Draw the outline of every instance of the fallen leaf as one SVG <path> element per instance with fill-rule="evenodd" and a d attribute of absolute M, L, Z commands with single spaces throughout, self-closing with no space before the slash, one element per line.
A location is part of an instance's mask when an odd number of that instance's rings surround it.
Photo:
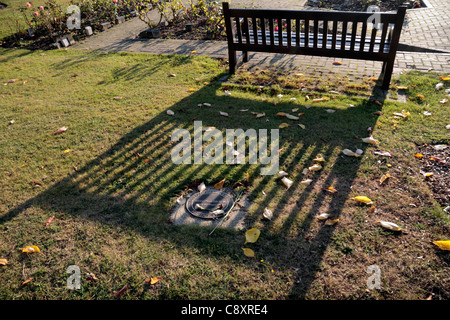
<path fill-rule="evenodd" d="M 337 219 L 329 219 L 325 221 L 325 225 L 330 226 L 335 224 L 339 221 L 338 217 Z"/>
<path fill-rule="evenodd" d="M 22 281 L 21 287 L 22 287 L 31 282 L 34 278 L 35 277 L 31 277 L 29 278 L 23 282 Z"/>
<path fill-rule="evenodd" d="M 286 113 L 286 118 L 293 120 L 297 120 L 300 118 L 298 117 L 293 115 L 287 114 Z"/>
<path fill-rule="evenodd" d="M 333 187 L 329 187 L 325 189 L 323 189 L 323 190 L 331 194 L 335 194 L 339 191 Z"/>
<path fill-rule="evenodd" d="M 313 161 L 319 162 L 323 162 L 326 160 L 321 156 L 316 156 L 315 160 L 314 158 Z"/>
<path fill-rule="evenodd" d="M 263 217 L 268 220 L 271 220 L 273 216 L 273 214 L 271 210 L 267 208 L 265 208 L 263 212 Z"/>
<path fill-rule="evenodd" d="M 64 132 L 69 128 L 65 127 L 61 127 L 61 128 L 54 132 L 52 133 L 55 134 L 59 134 Z"/>
<path fill-rule="evenodd" d="M 280 178 L 287 176 L 288 176 L 288 173 L 284 171 L 280 171 L 277 173 L 277 177 Z"/>
<path fill-rule="evenodd" d="M 392 231 L 401 231 L 402 229 L 397 224 L 390 222 L 377 220 L 377 223 L 384 228 L 388 229 Z"/>
<path fill-rule="evenodd" d="M 329 214 L 327 213 L 322 213 L 318 215 L 315 217 L 319 220 L 325 220 L 329 218 Z"/>
<path fill-rule="evenodd" d="M 54 216 L 53 216 L 49 218 L 46 223 L 45 227 L 46 227 L 51 223 L 54 218 Z"/>
<path fill-rule="evenodd" d="M 406 86 L 397 86 L 397 90 L 406 90 L 409 88 Z"/>
<path fill-rule="evenodd" d="M 280 129 L 285 128 L 290 126 L 290 125 L 286 123 L 283 123 L 279 125 L 279 127 Z"/>
<path fill-rule="evenodd" d="M 379 144 L 379 141 L 375 139 L 371 136 L 370 137 L 362 138 L 362 141 L 369 144 L 373 144 L 375 145 Z"/>
<path fill-rule="evenodd" d="M 228 113 L 220 111 L 220 113 L 219 111 L 220 115 L 228 117 L 230 115 Z"/>
<path fill-rule="evenodd" d="M 199 186 L 198 184 L 198 188 L 199 192 L 201 192 L 205 190 L 206 188 L 205 184 L 202 182 Z"/>
<path fill-rule="evenodd" d="M 418 94 L 417 97 L 422 99 L 425 98 L 422 94 Z"/>
<path fill-rule="evenodd" d="M 348 156 L 359 157 L 360 157 L 360 155 L 348 149 L 344 149 L 343 151 L 342 149 L 342 153 Z"/>
<path fill-rule="evenodd" d="M 298 124 L 299 127 L 303 129 L 307 128 L 306 127 L 306 126 L 302 124 Z"/>
<path fill-rule="evenodd" d="M 393 156 L 388 152 L 386 151 L 374 151 L 373 153 L 376 155 L 391 157 Z"/>
<path fill-rule="evenodd" d="M 380 180 L 380 184 L 382 184 L 388 180 L 390 177 L 391 179 L 391 175 L 388 173 L 387 173 L 381 177 Z"/>
<path fill-rule="evenodd" d="M 116 100 L 120 100 L 124 97 L 120 96 L 116 96 L 112 99 Z"/>
<path fill-rule="evenodd" d="M 423 158 L 424 156 L 422 154 L 418 153 L 414 155 L 414 157 L 419 158 Z"/>
<path fill-rule="evenodd" d="M 335 61 L 334 60 L 333 65 L 342 65 L 342 62 Z"/>
<path fill-rule="evenodd" d="M 92 283 L 96 282 L 97 280 L 98 282 L 98 278 L 92 273 L 87 273 L 87 275 L 86 280 Z"/>
<path fill-rule="evenodd" d="M 333 113 L 337 111 L 334 109 L 326 109 L 326 112 L 331 113 Z"/>
<path fill-rule="evenodd" d="M 288 190 L 292 185 L 293 183 L 294 182 L 286 177 L 283 177 L 281 180 L 282 182 L 287 188 Z"/>
<path fill-rule="evenodd" d="M 163 279 L 163 276 L 159 276 L 157 277 L 153 277 L 145 280 L 145 283 L 152 285 L 156 284 L 158 282 L 162 279 Z"/>
<path fill-rule="evenodd" d="M 449 81 L 450 79 L 450 77 L 446 77 L 440 76 L 441 80 L 445 81 Z"/>
<path fill-rule="evenodd" d="M 121 296 L 122 295 L 126 292 L 128 288 L 128 284 L 127 284 L 116 293 L 115 294 L 111 294 L 112 297 L 116 297 L 116 298 Z"/>
<path fill-rule="evenodd" d="M 248 230 L 247 230 L 245 234 L 245 243 L 255 243 L 259 237 L 260 235 L 260 230 L 256 228 L 252 228 Z"/>
<path fill-rule="evenodd" d="M 0 259 L 0 265 L 3 265 L 4 266 L 8 264 L 8 260 L 6 259 L 2 259 L 4 258 Z"/>
<path fill-rule="evenodd" d="M 27 246 L 23 248 L 22 247 L 22 252 L 25 253 L 33 253 L 38 252 L 39 254 L 40 250 L 39 247 L 34 245 L 30 246 Z"/>
<path fill-rule="evenodd" d="M 311 184 L 313 180 L 311 179 L 306 179 L 302 181 L 301 180 L 300 184 L 305 185 L 309 185 Z"/>
<path fill-rule="evenodd" d="M 224 179 L 214 185 L 214 188 L 217 189 L 221 189 L 223 186 L 226 179 Z"/>
<path fill-rule="evenodd" d="M 63 153 L 68 153 L 74 150 L 71 149 L 66 149 L 66 151 L 65 149 Z"/>
<path fill-rule="evenodd" d="M 309 171 L 318 171 L 322 169 L 322 166 L 319 164 L 315 164 L 307 169 L 309 169 Z"/>
<path fill-rule="evenodd" d="M 368 213 L 374 213 L 376 208 L 375 206 L 371 206 L 368 211 Z"/>
<path fill-rule="evenodd" d="M 253 250 L 249 248 L 242 248 L 244 255 L 248 257 L 253 258 L 255 257 L 255 254 Z"/>
<path fill-rule="evenodd" d="M 441 250 L 445 250 L 450 251 L 450 240 L 447 240 L 443 241 L 433 241 L 434 244 L 438 246 Z"/>
<path fill-rule="evenodd" d="M 353 197 L 352 199 L 360 203 L 366 204 L 368 205 L 373 203 L 373 201 L 369 198 L 365 196 L 355 196 L 357 197 Z"/>
<path fill-rule="evenodd" d="M 191 92 L 195 92 L 199 89 L 191 88 L 190 88 L 186 91 Z"/>
<path fill-rule="evenodd" d="M 176 77 L 176 74 L 172 73 L 173 74 L 168 74 L 168 77 Z"/>
<path fill-rule="evenodd" d="M 166 113 L 171 116 L 173 116 L 175 114 L 174 111 L 170 110 L 167 110 Z"/>

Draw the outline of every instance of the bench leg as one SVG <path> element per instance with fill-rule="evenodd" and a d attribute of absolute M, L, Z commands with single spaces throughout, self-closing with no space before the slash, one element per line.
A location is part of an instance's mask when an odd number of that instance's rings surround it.
<path fill-rule="evenodd" d="M 394 63 L 394 60 L 386 62 L 383 63 L 383 68 L 382 73 L 383 71 L 383 77 L 382 90 L 388 90 L 389 88 L 390 83 L 392 75 Z"/>
<path fill-rule="evenodd" d="M 248 51 L 244 51 L 243 54 L 243 62 L 246 62 L 244 63 L 248 62 Z"/>
<path fill-rule="evenodd" d="M 236 70 L 237 59 L 236 55 L 236 51 L 229 49 L 229 71 L 230 75 L 234 74 Z"/>

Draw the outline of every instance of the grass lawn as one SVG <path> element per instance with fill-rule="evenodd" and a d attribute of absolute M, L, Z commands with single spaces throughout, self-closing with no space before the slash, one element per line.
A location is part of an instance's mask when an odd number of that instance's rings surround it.
<path fill-rule="evenodd" d="M 437 240 L 450 240 L 449 217 L 434 199 L 420 171 L 420 160 L 414 157 L 417 144 L 448 144 L 448 106 L 439 103 L 445 96 L 442 90 L 437 92 L 434 87 L 440 80 L 437 74 L 406 74 L 395 81 L 408 87 L 406 103 L 384 101 L 381 106 L 371 100 L 372 85 L 365 85 L 358 96 L 282 89 L 258 91 L 258 87 L 219 84 L 216 80 L 227 71 L 219 61 L 203 57 L 89 53 L 77 51 L 50 51 L 0 50 L 0 91 L 0 259 L 7 259 L 7 264 L 0 267 L 0 299 L 118 299 L 112 295 L 127 285 L 120 299 L 427 299 L 449 299 L 450 256 L 432 243 Z M 193 130 L 194 119 L 219 129 L 277 129 L 283 122 L 291 125 L 280 130 L 280 170 L 286 171 L 295 184 L 287 190 L 275 176 L 260 176 L 260 164 L 228 165 L 175 165 L 171 160 L 171 133 L 178 128 Z M 201 181 L 211 185 L 225 178 L 227 186 L 246 180 L 249 175 L 248 196 L 251 200 L 246 225 L 262 230 L 258 242 L 245 244 L 245 230 L 216 229 L 211 236 L 211 228 L 172 225 L 168 218 L 177 198 L 189 184 Z M 79 266 L 82 277 L 80 290 L 67 290 L 66 283 L 70 264 Z M 372 265 L 379 266 L 381 273 L 381 288 L 369 290 L 367 268 Z M 320 153 L 325 160 L 320 171 L 303 173 Z M 377 220 L 390 221 L 403 227 L 403 232 L 390 231 L 378 226 Z M 330 227 L 315 217 L 323 211 L 340 220 Z M 364 144 L 361 139 L 368 136 L 367 127 L 372 127 L 379 146 Z M 375 207 L 360 205 L 350 198 L 361 195 L 372 198 Z M 341 153 L 344 148 L 365 151 L 361 157 L 347 157 Z M 276 116 L 278 112 L 303 113 L 298 121 Z M 43 253 L 23 254 L 21 248 L 37 245 Z M 274 215 L 270 222 L 261 218 L 264 208 L 272 209 Z M 243 254 L 242 247 L 253 249 L 257 258 L 248 258 Z M 410 112 L 406 119 L 394 119 L 393 112 Z M 391 152 L 391 158 L 374 155 L 376 149 Z M 392 177 L 381 185 L 379 179 L 388 172 Z M 300 184 L 306 177 L 313 180 L 308 187 Z M 339 192 L 332 194 L 322 190 L 332 186 Z M 146 279 L 161 277 L 155 284 L 147 284 Z M 64 125 L 68 130 L 60 134 L 52 134 Z M 250 112 L 265 112 L 265 117 L 258 118 Z M 320 102 L 310 102 L 317 97 L 330 98 Z M 224 94 L 224 86 L 229 86 L 231 97 Z M 212 107 L 197 107 L 201 103 L 210 103 Z M 229 117 L 220 116 L 219 111 L 227 112 Z M 165 112 L 169 109 L 175 112 L 172 117 Z M 88 280 L 91 273 L 97 280 Z"/>

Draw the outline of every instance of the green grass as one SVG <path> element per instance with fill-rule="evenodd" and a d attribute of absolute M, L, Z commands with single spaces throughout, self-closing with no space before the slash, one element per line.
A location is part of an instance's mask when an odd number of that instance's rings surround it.
<path fill-rule="evenodd" d="M 258 94 L 256 88 L 217 83 L 225 71 L 218 61 L 204 57 L 58 51 L 1 50 L 0 84 L 16 78 L 21 80 L 0 87 L 0 149 L 1 153 L 0 168 L 0 258 L 8 258 L 9 264 L 0 267 L 1 299 L 108 299 L 128 283 L 128 289 L 121 299 L 421 299 L 433 292 L 437 298 L 448 299 L 448 254 L 437 250 L 431 242 L 448 238 L 449 221 L 433 198 L 419 171 L 419 162 L 413 157 L 415 145 L 423 143 L 449 143 L 444 121 L 447 113 L 439 103 L 442 93 L 433 89 L 439 78 L 436 74 L 407 74 L 395 81 L 401 84 L 418 84 L 409 93 L 407 104 L 385 100 L 382 107 L 371 101 L 366 88 L 358 95 L 340 95 L 328 101 L 313 104 L 305 99 L 306 93 L 275 86 Z M 172 132 L 178 128 L 193 129 L 193 119 L 222 130 L 238 128 L 275 129 L 284 121 L 292 125 L 280 130 L 280 169 L 288 172 L 295 184 L 287 191 L 276 177 L 259 175 L 260 165 L 174 165 L 170 158 Z M 210 236 L 211 229 L 197 226 L 173 226 L 168 221 L 176 199 L 191 182 L 200 181 L 211 184 L 225 178 L 227 187 L 238 181 L 244 182 L 248 171 L 251 182 L 246 192 L 251 202 L 246 225 L 262 230 L 257 243 L 244 245 L 256 251 L 256 260 L 242 255 L 246 230 L 218 229 Z M 367 266 L 378 264 L 382 271 L 382 290 L 366 291 Z M 307 188 L 297 183 L 305 178 L 302 172 L 320 152 L 326 159 L 320 172 L 306 174 L 314 180 Z M 66 288 L 67 266 L 77 264 L 82 271 L 82 289 L 71 291 Z M 380 149 L 392 152 L 393 158 L 380 158 L 371 153 L 376 148 L 362 143 L 369 126 L 374 127 L 374 137 L 380 140 Z M 375 225 L 377 219 L 392 221 L 404 227 L 408 232 L 398 236 Z M 373 214 L 350 199 L 357 195 L 366 195 L 375 201 L 377 210 Z M 341 220 L 335 226 L 325 226 L 313 217 L 320 212 L 328 212 Z M 298 122 L 276 116 L 277 112 L 292 112 L 293 107 L 304 113 Z M 407 110 L 412 114 L 393 130 L 392 113 Z M 342 148 L 365 150 L 361 159 L 341 156 Z M 38 245 L 44 253 L 26 256 L 19 250 L 27 245 Z M 271 208 L 275 216 L 270 222 L 261 219 L 264 207 Z M 378 180 L 387 171 L 394 177 L 386 185 L 380 186 Z M 145 279 L 163 276 L 156 285 L 147 285 Z M 423 93 L 430 106 L 416 100 L 417 92 Z M 339 192 L 333 196 L 321 190 L 334 186 Z M 94 273 L 98 280 L 92 284 L 86 280 L 87 273 Z M 334 96 L 325 92 L 310 92 L 311 97 Z M 275 105 L 271 102 L 280 89 L 284 95 Z M 51 134 L 64 125 L 69 129 L 61 135 Z M 265 112 L 267 117 L 257 118 L 249 111 Z M 224 86 L 230 86 L 231 96 L 224 96 Z M 426 118 L 421 114 L 425 108 L 434 114 Z M 230 117 L 220 117 L 219 111 L 229 112 Z M 211 107 L 197 107 L 204 102 L 212 103 Z M 55 219 L 45 228 L 45 223 L 52 215 Z M 34 279 L 22 287 L 21 283 L 30 277 Z M 166 115 L 168 109 L 175 111 L 175 116 Z M 383 115 L 377 116 L 373 112 L 383 109 Z M 332 114 L 324 111 L 329 108 L 338 110 Z"/>

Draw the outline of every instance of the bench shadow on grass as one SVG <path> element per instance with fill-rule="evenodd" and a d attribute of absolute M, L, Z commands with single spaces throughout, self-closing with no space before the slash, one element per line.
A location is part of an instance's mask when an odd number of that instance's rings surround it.
<path fill-rule="evenodd" d="M 263 118 L 256 121 L 253 114 L 239 112 L 243 107 L 273 115 L 279 110 L 289 111 L 293 106 L 288 103 L 275 106 L 266 102 L 216 95 L 217 85 L 208 85 L 170 107 L 177 115 L 172 117 L 162 112 L 146 123 L 133 129 L 102 154 L 35 197 L 12 209 L 0 219 L 0 224 L 11 219 L 32 207 L 37 207 L 96 221 L 114 226 L 126 227 L 152 239 L 162 238 L 182 247 L 194 247 L 206 256 L 220 256 L 225 254 L 239 262 L 248 259 L 242 254 L 243 232 L 218 230 L 211 236 L 207 236 L 212 229 L 188 226 L 174 226 L 167 223 L 175 198 L 193 181 L 205 181 L 211 184 L 226 177 L 228 182 L 243 181 L 247 170 L 258 176 L 260 168 L 256 165 L 176 165 L 171 162 L 170 151 L 174 144 L 169 139 L 176 128 L 189 128 L 192 134 L 192 118 L 203 121 L 203 127 L 214 126 L 221 130 L 240 128 L 245 129 L 276 129 L 280 123 L 287 121 L 271 115 L 269 123 Z M 258 251 L 276 270 L 289 270 L 299 268 L 299 280 L 287 298 L 296 299 L 304 298 L 312 284 L 325 251 L 330 244 L 335 226 L 321 227 L 312 238 L 305 240 L 312 227 L 318 209 L 327 202 L 333 216 L 338 218 L 351 191 L 351 186 L 357 174 L 361 159 L 339 156 L 333 164 L 328 163 L 329 174 L 315 173 L 311 185 L 305 187 L 298 184 L 302 177 L 300 163 L 307 167 L 313 163 L 313 158 L 320 152 L 327 160 L 336 148 L 349 148 L 354 150 L 356 145 L 365 150 L 358 137 L 366 135 L 366 129 L 375 125 L 377 118 L 372 112 L 380 108 L 369 103 L 338 111 L 333 114 L 325 113 L 325 108 L 313 107 L 307 110 L 302 102 L 299 111 L 307 113 L 308 129 L 304 131 L 295 125 L 280 131 L 280 147 L 287 146 L 287 150 L 280 154 L 280 169 L 288 172 L 296 184 L 280 196 L 279 191 L 284 188 L 278 181 L 274 184 L 272 176 L 256 177 L 248 193 L 249 199 L 259 199 L 247 217 L 249 227 L 260 220 L 263 209 L 270 203 L 274 213 L 273 220 L 264 222 L 260 243 L 264 245 L 266 236 L 273 240 L 267 252 Z M 311 197 L 320 180 L 321 188 L 332 185 L 340 191 L 337 196 L 320 192 Z M 199 110 L 194 102 L 198 102 L 200 97 L 214 102 L 213 107 Z M 218 116 L 219 110 L 228 112 L 232 117 L 226 118 Z M 259 272 L 258 262 L 250 260 L 249 265 Z M 262 190 L 266 194 L 262 199 Z"/>

